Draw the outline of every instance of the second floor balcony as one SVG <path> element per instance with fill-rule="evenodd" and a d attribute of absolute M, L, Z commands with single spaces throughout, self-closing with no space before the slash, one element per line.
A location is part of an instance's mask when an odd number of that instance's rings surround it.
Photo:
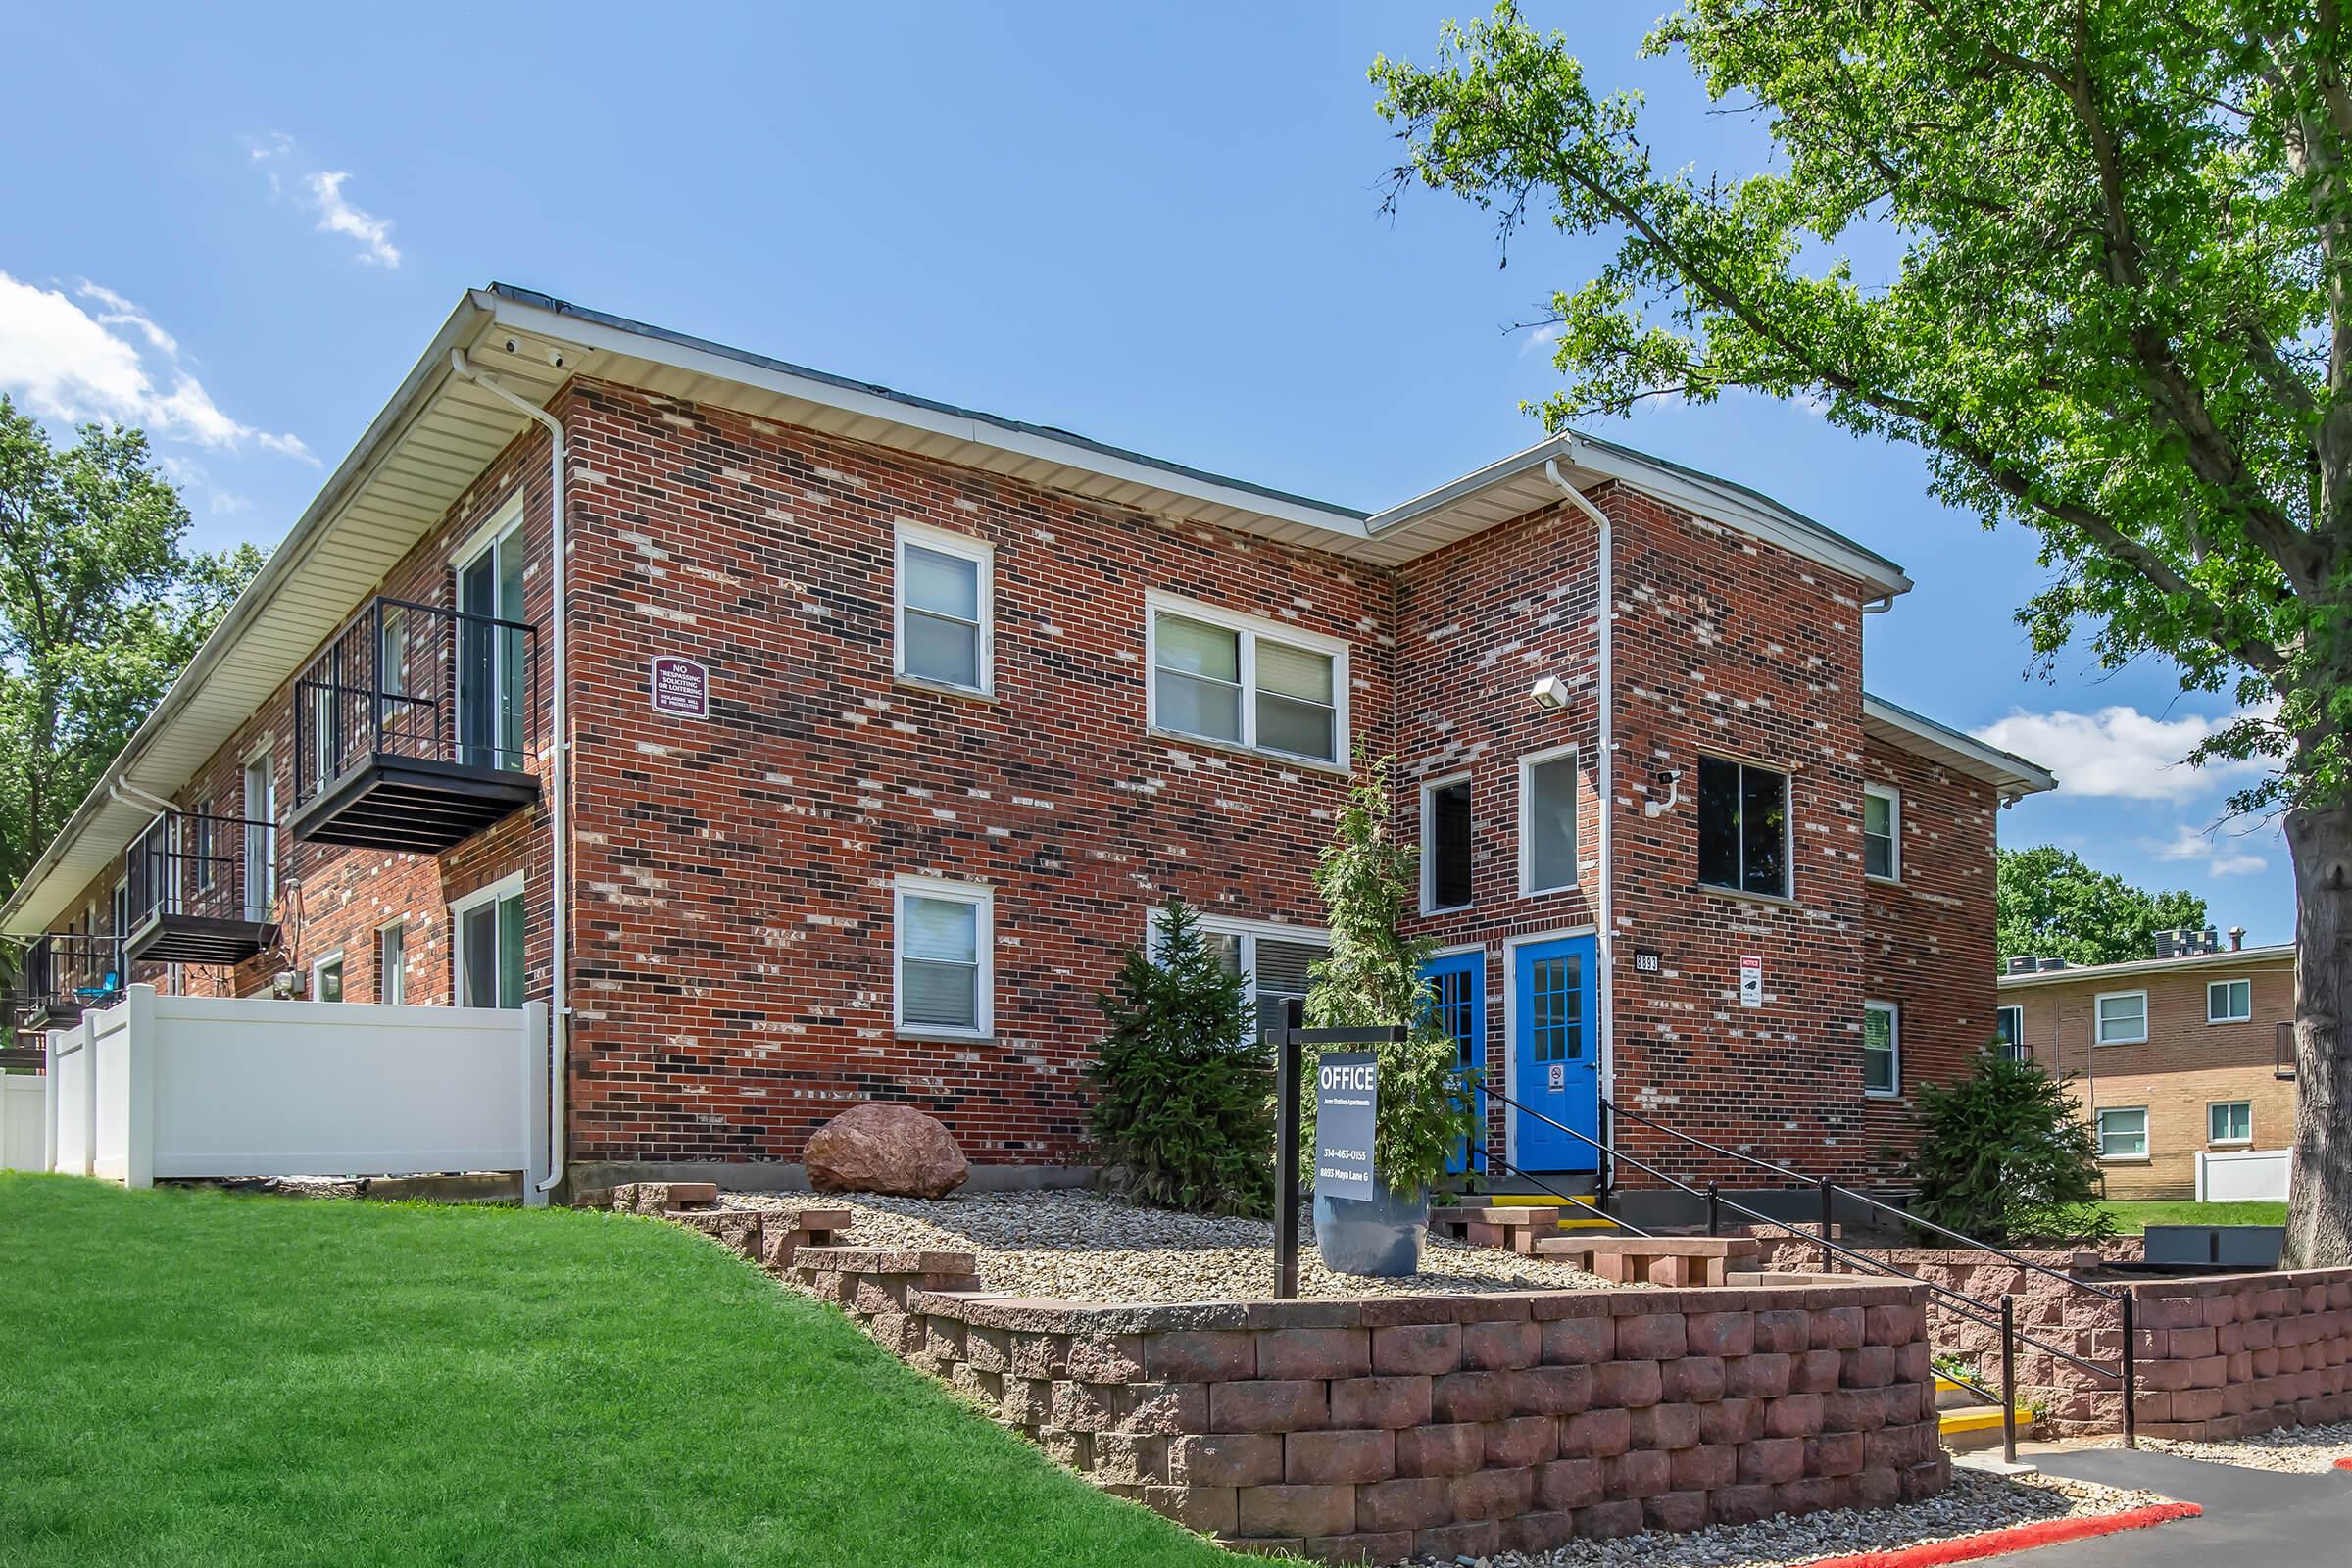
<path fill-rule="evenodd" d="M 122 947 L 123 963 L 183 963 L 231 965 L 251 958 L 276 944 L 277 847 L 274 822 L 202 812 L 172 810 L 157 816 L 125 852 L 123 895 L 126 910 Z"/>
<path fill-rule="evenodd" d="M 458 580 L 460 602 L 479 597 L 485 609 L 454 611 L 382 596 L 368 603 L 314 660 L 295 682 L 293 836 L 301 840 L 414 853 L 444 851 L 539 799 L 540 675 L 538 629 L 486 609 L 518 598 L 492 581 L 470 592 L 466 571 Z"/>

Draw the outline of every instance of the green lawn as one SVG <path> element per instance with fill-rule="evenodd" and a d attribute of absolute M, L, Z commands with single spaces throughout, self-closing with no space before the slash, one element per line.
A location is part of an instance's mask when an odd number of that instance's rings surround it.
<path fill-rule="evenodd" d="M 1097 1493 L 873 1347 L 836 1313 L 787 1292 L 710 1245 L 654 1220 L 599 1214 L 122 1192 L 90 1181 L 0 1175 L 0 1564 L 717 1564 L 1180 1565 L 1206 1568 L 1234 1560 L 1137 1506 Z"/>
<path fill-rule="evenodd" d="M 2136 1235 L 2148 1225 L 2283 1225 L 2287 1206 L 2283 1201 L 2199 1202 L 2184 1200 L 2109 1200 L 2097 1205 L 2116 1217 L 2119 1231 Z"/>

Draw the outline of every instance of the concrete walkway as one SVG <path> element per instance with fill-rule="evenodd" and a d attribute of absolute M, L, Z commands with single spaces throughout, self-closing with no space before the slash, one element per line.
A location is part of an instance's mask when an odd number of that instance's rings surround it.
<path fill-rule="evenodd" d="M 2050 1475 L 2146 1490 L 2203 1506 L 2203 1516 L 2089 1540 L 2037 1548 L 2015 1556 L 2022 1568 L 2335 1568 L 2352 1561 L 2352 1473 L 2301 1474 L 2264 1471 L 2119 1448 L 2036 1452 L 2032 1459 Z"/>

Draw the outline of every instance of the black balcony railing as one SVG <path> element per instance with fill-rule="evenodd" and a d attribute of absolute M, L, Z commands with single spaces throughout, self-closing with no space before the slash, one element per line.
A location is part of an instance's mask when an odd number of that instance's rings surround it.
<path fill-rule="evenodd" d="M 528 624 L 379 596 L 364 608 L 312 662 L 295 683 L 296 805 L 300 808 L 363 760 L 378 757 L 436 762 L 496 772 L 529 772 L 538 748 L 540 671 L 537 628 Z"/>
<path fill-rule="evenodd" d="M 84 1008 L 110 1006 L 120 1000 L 128 971 L 121 938 L 66 932 L 43 934 L 27 944 L 21 962 L 11 1002 L 12 1019 L 18 1029 L 35 1029 L 74 1019 Z"/>
<path fill-rule="evenodd" d="M 537 629 L 527 623 L 379 596 L 346 623 L 297 678 L 294 690 L 295 812 L 290 822 L 297 838 L 403 850 L 446 848 L 538 797 L 533 772 L 540 742 L 540 661 Z"/>
<path fill-rule="evenodd" d="M 273 943 L 277 869 L 276 825 L 269 822 L 207 813 L 172 810 L 158 815 L 124 853 L 129 916 L 124 955 L 130 961 L 217 963 L 239 963 Z"/>

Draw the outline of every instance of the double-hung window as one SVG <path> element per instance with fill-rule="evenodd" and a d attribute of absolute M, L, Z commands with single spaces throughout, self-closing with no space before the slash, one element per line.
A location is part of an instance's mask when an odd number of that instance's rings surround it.
<path fill-rule="evenodd" d="M 902 523 L 896 535 L 896 624 L 897 673 L 915 680 L 980 694 L 993 691 L 993 552 L 985 541 Z"/>
<path fill-rule="evenodd" d="M 315 962 L 312 969 L 311 1000 L 318 1002 L 344 1002 L 344 979 L 345 967 L 342 954 L 338 952 L 321 957 Z"/>
<path fill-rule="evenodd" d="M 2213 1144 L 2250 1144 L 2252 1140 L 2251 1125 L 2251 1103 L 2248 1100 L 2209 1103 L 2209 1142 Z"/>
<path fill-rule="evenodd" d="M 2218 1023 L 2249 1021 L 2252 1016 L 2249 979 L 2235 979 L 2209 983 L 2208 988 L 2208 1023 Z"/>
<path fill-rule="evenodd" d="M 1243 976 L 1260 1039 L 1273 1039 L 1284 1027 L 1288 1002 L 1306 997 L 1310 983 L 1310 965 L 1328 953 L 1329 937 L 1322 931 L 1204 914 L 1200 921 L 1204 942 L 1228 971 Z"/>
<path fill-rule="evenodd" d="M 1894 1004 L 1871 1002 L 1865 1004 L 1863 1022 L 1864 1094 L 1874 1097 L 1899 1096 L 1901 1080 L 1898 1007 Z"/>
<path fill-rule="evenodd" d="M 1791 898 L 1790 777 L 1787 772 L 1702 756 L 1698 765 L 1698 880 L 1702 885 L 1774 898 Z"/>
<path fill-rule="evenodd" d="M 993 893 L 985 886 L 903 875 L 896 881 L 896 1026 L 905 1033 L 985 1037 L 993 1030 Z"/>
<path fill-rule="evenodd" d="M 2101 1107 L 2096 1114 L 2096 1130 L 2099 1157 L 2103 1159 L 2138 1159 L 2147 1157 L 2149 1152 L 2146 1107 Z"/>
<path fill-rule="evenodd" d="M 1900 878 L 1900 805 L 1898 793 L 1889 787 L 1866 786 L 1864 798 L 1863 849 L 1865 873 L 1869 878 L 1897 882 Z"/>
<path fill-rule="evenodd" d="M 2095 1000 L 2095 1043 L 2102 1045 L 2142 1043 L 2148 1039 L 2147 993 L 2141 990 L 2098 995 Z"/>
<path fill-rule="evenodd" d="M 1205 606 L 1154 595 L 1149 601 L 1151 676 L 1149 724 L 1154 729 L 1329 763 L 1339 763 L 1346 757 L 1348 654 L 1344 644 L 1291 628 L 1261 622 Z"/>
<path fill-rule="evenodd" d="M 379 1004 L 398 1004 L 405 1003 L 406 969 L 405 921 L 393 921 L 378 931 L 378 965 L 376 999 Z"/>
<path fill-rule="evenodd" d="M 1422 909 L 1426 912 L 1462 907 L 1473 902 L 1472 858 L 1473 845 L 1472 781 L 1466 774 L 1425 783 L 1421 790 Z"/>

